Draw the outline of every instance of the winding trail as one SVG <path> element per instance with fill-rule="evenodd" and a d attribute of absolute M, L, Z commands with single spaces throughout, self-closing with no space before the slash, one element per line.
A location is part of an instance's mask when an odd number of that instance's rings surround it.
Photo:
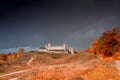
<path fill-rule="evenodd" d="M 8 76 L 21 73 L 29 71 L 28 68 L 27 70 L 23 70 L 10 73 L 2 75 L 0 75 L 0 78 L 7 76 Z M 28 62 L 27 64 L 30 68 L 33 67 L 29 64 L 38 57 L 36 55 L 35 56 L 34 54 Z"/>
<path fill-rule="evenodd" d="M 29 71 L 30 70 L 21 70 L 23 71 L 18 71 L 6 74 L 0 76 L 0 78 L 3 77 L 15 74 L 21 73 Z"/>
<path fill-rule="evenodd" d="M 36 55 L 35 56 L 34 54 L 28 62 L 27 64 L 29 67 L 33 67 L 29 64 L 38 57 Z"/>

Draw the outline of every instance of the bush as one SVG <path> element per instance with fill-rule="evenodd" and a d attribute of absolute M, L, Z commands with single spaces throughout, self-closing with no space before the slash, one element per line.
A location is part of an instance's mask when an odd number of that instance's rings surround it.
<path fill-rule="evenodd" d="M 107 31 L 103 33 L 101 37 L 97 40 L 93 41 L 93 42 L 89 50 L 90 50 L 90 52 L 97 54 L 102 54 L 104 58 L 105 57 L 108 56 L 112 56 L 117 52 L 119 51 L 120 47 L 120 28 L 115 28 L 111 31 Z"/>

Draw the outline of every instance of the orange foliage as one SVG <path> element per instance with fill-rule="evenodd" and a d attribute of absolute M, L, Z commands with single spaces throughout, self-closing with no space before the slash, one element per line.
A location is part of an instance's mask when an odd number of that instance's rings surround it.
<path fill-rule="evenodd" d="M 0 60 L 7 61 L 8 60 L 12 60 L 18 58 L 23 55 L 24 51 L 24 49 L 22 48 L 20 48 L 17 53 L 13 53 L 15 52 L 8 54 L 0 54 Z"/>
<path fill-rule="evenodd" d="M 7 54 L 0 54 L 0 60 L 2 60 L 6 61 L 8 56 Z"/>
<path fill-rule="evenodd" d="M 94 41 L 93 42 L 89 50 L 89 51 L 98 55 L 100 55 L 104 57 L 108 57 L 113 56 L 115 60 L 116 59 L 120 59 L 119 55 L 120 57 L 120 52 L 119 54 L 120 50 L 120 28 L 115 28 L 111 31 L 105 31 L 99 39 Z"/>

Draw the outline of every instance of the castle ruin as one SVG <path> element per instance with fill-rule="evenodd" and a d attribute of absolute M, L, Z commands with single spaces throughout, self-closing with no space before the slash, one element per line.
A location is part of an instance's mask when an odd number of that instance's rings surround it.
<path fill-rule="evenodd" d="M 45 47 L 42 47 L 37 51 L 41 52 L 45 52 L 58 53 L 70 53 L 74 54 L 74 48 L 72 48 L 68 50 L 66 44 L 61 45 L 57 46 L 53 46 L 49 43 L 50 44 L 46 44 Z"/>

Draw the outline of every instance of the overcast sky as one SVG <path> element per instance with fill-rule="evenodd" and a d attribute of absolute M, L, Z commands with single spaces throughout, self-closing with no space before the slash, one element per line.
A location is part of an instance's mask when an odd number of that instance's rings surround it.
<path fill-rule="evenodd" d="M 0 2 L 0 49 L 4 49 L 17 48 L 22 46 L 39 47 L 44 46 L 44 44 L 49 43 L 53 44 L 54 45 L 62 45 L 63 43 L 67 43 L 68 47 L 73 47 L 78 50 L 88 48 L 91 44 L 92 41 L 99 38 L 103 31 L 110 30 L 115 27 L 119 27 L 120 25 L 120 0 L 3 0 L 1 1 Z"/>

